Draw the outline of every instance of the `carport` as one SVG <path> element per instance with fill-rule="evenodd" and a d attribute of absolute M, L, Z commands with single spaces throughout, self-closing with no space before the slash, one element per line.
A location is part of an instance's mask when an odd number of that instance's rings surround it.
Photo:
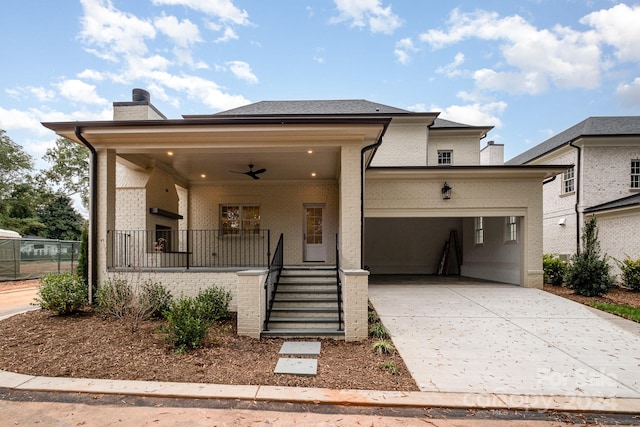
<path fill-rule="evenodd" d="M 372 275 L 389 274 L 433 274 L 444 273 L 529 287 L 542 288 L 542 180 L 555 176 L 560 169 L 556 166 L 542 167 L 478 166 L 440 166 L 372 167 L 366 171 L 363 217 L 363 266 L 368 267 Z M 447 241 L 451 241 L 449 269 L 441 269 L 444 246 Z M 452 233 L 455 229 L 460 255 L 456 257 Z"/>

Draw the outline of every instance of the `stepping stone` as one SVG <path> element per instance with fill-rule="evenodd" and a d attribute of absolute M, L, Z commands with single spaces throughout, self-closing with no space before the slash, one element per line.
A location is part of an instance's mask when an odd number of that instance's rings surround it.
<path fill-rule="evenodd" d="M 277 374 L 304 375 L 317 375 L 317 359 L 309 359 L 287 358 L 280 358 L 277 364 L 274 372 Z"/>
<path fill-rule="evenodd" d="M 280 355 L 299 356 L 320 356 L 321 342 L 284 342 L 279 352 Z"/>

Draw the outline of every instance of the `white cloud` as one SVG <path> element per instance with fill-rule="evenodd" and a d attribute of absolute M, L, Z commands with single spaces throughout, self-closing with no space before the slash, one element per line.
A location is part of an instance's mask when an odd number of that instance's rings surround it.
<path fill-rule="evenodd" d="M 105 76 L 102 72 L 96 70 L 86 69 L 81 72 L 77 74 L 77 77 L 82 79 L 100 81 L 104 80 Z"/>
<path fill-rule="evenodd" d="M 628 107 L 640 107 L 640 77 L 635 79 L 633 82 L 620 84 L 617 88 L 615 94 L 617 99 L 623 106 Z"/>
<path fill-rule="evenodd" d="M 80 80 L 74 79 L 69 79 L 61 82 L 57 85 L 60 95 L 69 100 L 79 103 L 100 105 L 108 103 L 107 100 L 98 96 L 96 90 L 96 86 L 88 84 Z"/>
<path fill-rule="evenodd" d="M 415 53 L 419 50 L 415 47 L 411 38 L 404 38 L 396 42 L 395 46 L 394 53 L 398 61 L 402 64 L 407 65 L 411 60 L 411 53 Z"/>
<path fill-rule="evenodd" d="M 223 35 L 216 39 L 215 42 L 218 43 L 227 42 L 231 40 L 237 40 L 239 37 L 235 31 L 230 27 L 226 27 L 224 30 Z"/>
<path fill-rule="evenodd" d="M 0 106 L 0 128 L 8 131 L 11 130 L 26 130 L 39 132 L 43 134 L 45 133 L 46 129 L 41 126 L 38 116 L 38 110 L 23 111 L 15 109 L 5 109 Z"/>
<path fill-rule="evenodd" d="M 458 52 L 455 56 L 452 62 L 442 67 L 436 68 L 436 73 L 443 74 L 448 77 L 455 77 L 461 75 L 462 71 L 458 67 L 464 63 L 465 59 L 464 53 Z"/>
<path fill-rule="evenodd" d="M 640 61 L 640 24 L 640 5 L 629 6 L 625 4 L 619 4 L 611 8 L 591 13 L 581 19 L 580 23 L 594 27 L 601 41 L 612 46 L 616 49 L 616 56 L 622 61 L 629 61 L 636 62 Z"/>
<path fill-rule="evenodd" d="M 122 12 L 114 8 L 110 0 L 80 0 L 84 10 L 84 15 L 81 20 L 82 24 L 81 39 L 89 46 L 95 45 L 99 48 L 87 47 L 86 50 L 104 59 L 116 61 L 119 54 L 138 55 L 143 55 L 147 52 L 146 39 L 153 39 L 157 32 L 150 22 L 139 18 L 129 13 Z"/>
<path fill-rule="evenodd" d="M 224 21 L 228 21 L 240 25 L 246 25 L 250 24 L 247 12 L 236 7 L 231 0 L 152 0 L 153 5 L 174 5 L 185 6 L 190 8 L 218 18 Z"/>
<path fill-rule="evenodd" d="M 427 112 L 428 110 L 425 104 L 421 103 L 417 103 L 419 104 L 416 104 L 406 107 L 407 110 L 415 112 Z"/>
<path fill-rule="evenodd" d="M 432 106 L 432 111 L 441 111 L 440 118 L 469 125 L 482 126 L 494 126 L 498 128 L 502 126 L 502 121 L 498 116 L 503 113 L 507 106 L 506 102 L 500 101 L 483 104 L 478 103 L 463 105 L 454 105 L 444 108 L 440 108 L 436 106 Z"/>
<path fill-rule="evenodd" d="M 249 64 L 243 61 L 230 61 L 226 63 L 230 70 L 238 79 L 246 81 L 252 84 L 258 83 L 258 79 L 252 71 Z"/>
<path fill-rule="evenodd" d="M 473 77 L 481 89 L 534 94 L 546 91 L 551 83 L 560 88 L 571 88 L 575 87 L 591 89 L 596 87 L 600 84 L 601 54 L 596 35 L 592 31 L 581 32 L 565 27 L 557 26 L 552 29 L 537 29 L 518 15 L 501 18 L 497 13 L 479 10 L 471 13 L 462 13 L 455 8 L 447 22 L 448 30 L 429 30 L 420 35 L 420 39 L 436 49 L 472 38 L 501 42 L 500 50 L 506 67 L 511 67 L 508 71 L 485 69 L 477 70 Z"/>
<path fill-rule="evenodd" d="M 180 21 L 174 16 L 168 16 L 164 15 L 155 19 L 154 23 L 157 29 L 175 42 L 179 47 L 189 47 L 196 43 L 201 41 L 199 30 L 198 26 L 187 19 Z"/>
<path fill-rule="evenodd" d="M 381 6 L 381 0 L 333 0 L 339 12 L 339 16 L 332 18 L 330 22 L 335 23 L 347 21 L 351 21 L 351 27 L 363 27 L 368 26 L 372 32 L 377 33 L 391 34 L 402 25 L 400 18 L 392 12 L 391 6 L 385 7 Z"/>

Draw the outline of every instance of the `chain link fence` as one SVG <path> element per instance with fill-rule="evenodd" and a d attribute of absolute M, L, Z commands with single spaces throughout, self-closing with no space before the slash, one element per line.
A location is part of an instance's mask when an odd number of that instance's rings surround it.
<path fill-rule="evenodd" d="M 0 281 L 7 281 L 36 279 L 48 273 L 75 272 L 78 262 L 80 241 L 67 241 L 44 239 L 23 239 L 0 239 Z"/>

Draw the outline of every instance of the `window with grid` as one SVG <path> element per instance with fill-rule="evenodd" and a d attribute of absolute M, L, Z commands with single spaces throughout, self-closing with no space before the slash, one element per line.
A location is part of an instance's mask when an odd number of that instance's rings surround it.
<path fill-rule="evenodd" d="M 570 193 L 575 191 L 575 170 L 573 166 L 565 171 L 562 175 L 562 194 Z"/>
<path fill-rule="evenodd" d="M 452 165 L 452 150 L 438 150 L 438 165 Z"/>
<path fill-rule="evenodd" d="M 476 245 L 480 245 L 484 243 L 484 236 L 483 221 L 483 217 L 476 217 L 474 226 L 475 232 L 475 243 Z"/>
<path fill-rule="evenodd" d="M 260 207 L 257 205 L 220 205 L 220 227 L 223 235 L 250 234 L 258 234 L 260 229 Z"/>
<path fill-rule="evenodd" d="M 516 242 L 517 240 L 517 217 L 513 216 L 510 216 L 506 218 L 506 227 L 505 232 L 506 236 L 505 241 L 508 242 Z"/>
<path fill-rule="evenodd" d="M 635 159 L 631 161 L 631 182 L 630 184 L 631 188 L 636 189 L 640 189 L 640 159 Z"/>

